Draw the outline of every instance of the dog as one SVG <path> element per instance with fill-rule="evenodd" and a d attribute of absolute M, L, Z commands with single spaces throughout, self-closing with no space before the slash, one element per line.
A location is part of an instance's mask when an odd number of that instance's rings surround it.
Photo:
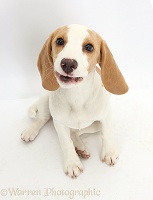
<path fill-rule="evenodd" d="M 61 27 L 54 31 L 49 37 L 45 43 L 39 55 L 38 62 L 38 67 L 41 77 L 43 88 L 49 91 L 30 107 L 29 112 L 30 116 L 35 119 L 26 130 L 23 131 L 21 137 L 26 142 L 34 140 L 38 134 L 40 129 L 44 126 L 51 117 L 53 118 L 53 123 L 59 139 L 64 158 L 64 170 L 67 175 L 73 178 L 78 177 L 83 170 L 84 169 L 79 157 L 85 158 L 89 158 L 90 154 L 84 144 L 80 137 L 81 134 L 86 133 L 92 133 L 100 131 L 102 141 L 101 160 L 110 166 L 115 165 L 118 157 L 114 138 L 112 123 L 112 117 L 110 99 L 110 93 L 120 95 L 126 93 L 128 90 L 128 86 L 122 74 L 117 65 L 109 48 L 104 40 L 94 31 L 83 25 L 73 24 L 72 25 Z"/>

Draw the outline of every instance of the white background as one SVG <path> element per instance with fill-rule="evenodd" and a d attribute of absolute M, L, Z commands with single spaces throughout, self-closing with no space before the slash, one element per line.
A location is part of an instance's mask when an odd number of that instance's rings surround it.
<path fill-rule="evenodd" d="M 41 200 L 50 198 L 44 196 L 43 192 L 46 187 L 71 191 L 93 189 L 100 190 L 100 196 L 94 196 L 88 195 L 85 199 L 116 200 L 153 200 L 153 194 L 153 96 L 153 9 L 149 0 L 76 0 L 55 0 L 0 0 L 0 139 L 0 199 L 4 200 L 23 199 Z M 85 170 L 78 179 L 73 181 L 65 176 L 62 170 L 63 162 L 62 155 L 57 136 L 51 120 L 42 130 L 42 132 L 34 142 L 26 144 L 20 140 L 20 133 L 30 122 L 26 114 L 28 107 L 42 92 L 40 77 L 37 67 L 37 61 L 38 55 L 45 41 L 52 31 L 58 27 L 73 23 L 77 23 L 86 25 L 98 32 L 107 42 L 130 88 L 128 94 L 121 96 L 112 95 L 112 102 L 114 118 L 114 129 L 120 154 L 118 163 L 114 168 L 110 168 L 101 162 L 99 158 L 100 150 L 100 142 L 99 133 L 84 137 L 85 142 L 91 154 L 91 158 L 86 161 L 82 160 Z M 19 197 L 12 196 L 8 192 L 5 198 L 2 195 L 2 189 L 7 188 L 20 188 L 24 190 L 41 190 L 42 194 L 36 197 L 24 195 Z M 70 199 L 65 196 L 51 196 L 50 199 Z M 73 199 L 84 199 L 80 196 Z"/>
<path fill-rule="evenodd" d="M 0 98 L 20 98 L 31 97 L 35 94 L 39 94 L 41 86 L 40 79 L 37 69 L 37 61 L 38 55 L 45 41 L 52 31 L 58 27 L 68 24 L 75 23 L 84 24 L 92 28 L 100 34 L 107 42 L 120 68 L 128 82 L 131 88 L 137 88 L 139 89 L 152 87 L 153 61 L 153 10 L 149 1 L 145 0 L 119 0 L 115 1 L 111 0 L 103 1 L 105 0 L 88 0 L 78 1 L 68 0 L 64 1 L 56 0 L 57 1 L 49 0 L 1 0 L 0 13 L 0 67 Z"/>

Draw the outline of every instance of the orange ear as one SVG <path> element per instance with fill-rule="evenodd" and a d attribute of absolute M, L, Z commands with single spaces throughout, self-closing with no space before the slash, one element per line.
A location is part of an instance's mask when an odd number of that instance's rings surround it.
<path fill-rule="evenodd" d="M 59 84 L 57 82 L 56 78 L 54 74 L 54 70 L 52 57 L 51 54 L 51 48 L 52 34 L 47 40 L 44 45 L 39 55 L 38 61 L 37 65 L 41 76 L 42 81 L 42 85 L 46 90 L 53 91 L 58 89 L 59 88 Z"/>
<path fill-rule="evenodd" d="M 107 45 L 104 40 L 102 40 L 101 45 L 101 59 L 99 64 L 101 68 L 101 75 L 102 81 L 104 85 L 105 89 L 114 94 L 118 94 L 118 95 L 126 93 L 128 91 L 128 87 L 125 81 L 123 76 L 120 71 Z"/>

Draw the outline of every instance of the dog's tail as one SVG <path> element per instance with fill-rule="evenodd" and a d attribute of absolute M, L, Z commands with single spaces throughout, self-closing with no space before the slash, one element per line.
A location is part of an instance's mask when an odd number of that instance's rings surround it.
<path fill-rule="evenodd" d="M 28 110 L 28 114 L 30 118 L 34 118 L 34 120 L 37 116 L 38 112 L 37 103 L 33 103 L 35 104 L 32 104 Z"/>

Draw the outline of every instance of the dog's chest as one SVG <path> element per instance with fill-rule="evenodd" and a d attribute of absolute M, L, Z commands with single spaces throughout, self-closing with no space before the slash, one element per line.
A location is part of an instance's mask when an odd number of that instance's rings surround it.
<path fill-rule="evenodd" d="M 108 92 L 103 88 L 99 82 L 100 80 L 95 82 L 94 83 L 93 81 L 91 85 L 87 85 L 87 87 L 78 87 L 67 89 L 60 88 L 55 92 L 51 92 L 50 95 L 50 111 L 53 118 L 55 120 L 59 121 L 67 126 L 71 128 L 77 129 L 81 129 L 86 127 L 93 123 L 94 121 L 101 120 L 106 111 L 109 104 L 108 102 L 109 100 L 109 96 Z"/>

